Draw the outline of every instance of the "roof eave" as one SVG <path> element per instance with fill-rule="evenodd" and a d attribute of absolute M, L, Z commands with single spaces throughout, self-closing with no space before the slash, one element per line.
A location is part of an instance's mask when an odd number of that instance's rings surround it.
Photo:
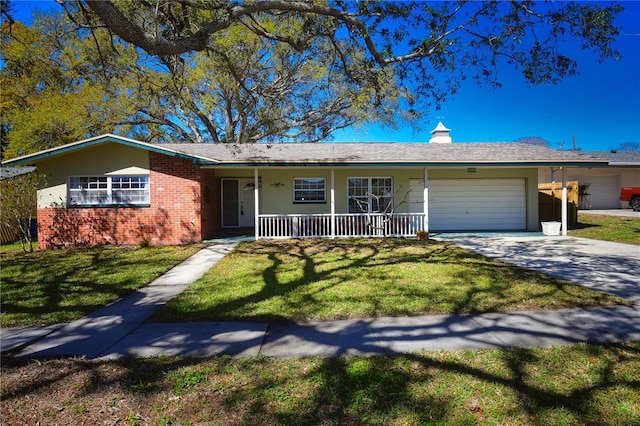
<path fill-rule="evenodd" d="M 611 167 L 640 167 L 640 162 L 610 162 L 608 165 Z"/>
<path fill-rule="evenodd" d="M 530 167 L 534 168 L 541 167 L 593 167 L 608 166 L 608 161 L 557 161 L 538 161 L 524 162 L 520 161 L 502 162 L 488 162 L 476 161 L 454 162 L 450 161 L 438 162 L 366 162 L 346 161 L 342 162 L 328 161 L 315 162 L 311 161 L 300 162 L 286 161 L 254 161 L 226 162 L 224 161 L 210 165 L 218 167 L 520 167 Z"/>
<path fill-rule="evenodd" d="M 181 158 L 191 161 L 200 166 L 207 165 L 213 165 L 217 163 L 216 161 L 203 157 L 186 154 L 172 149 L 164 148 L 160 145 L 143 142 L 111 134 L 106 134 L 90 138 L 80 141 L 26 155 L 1 162 L 3 166 L 15 166 L 29 164 L 33 164 L 39 161 L 79 149 L 110 142 L 116 143 L 166 155 Z"/>

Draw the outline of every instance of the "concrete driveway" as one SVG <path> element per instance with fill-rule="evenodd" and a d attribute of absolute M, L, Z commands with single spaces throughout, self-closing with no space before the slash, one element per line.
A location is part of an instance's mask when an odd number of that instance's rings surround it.
<path fill-rule="evenodd" d="M 448 242 L 490 257 L 498 258 L 507 262 L 563 279 L 582 286 L 640 303 L 640 246 L 573 237 L 553 236 L 519 236 L 517 237 L 493 237 L 447 238 Z"/>
<path fill-rule="evenodd" d="M 586 214 L 603 215 L 612 216 L 627 217 L 631 217 L 640 218 L 640 212 L 636 212 L 629 208 L 625 209 L 619 209 L 597 210 L 579 210 L 577 215 Z"/>

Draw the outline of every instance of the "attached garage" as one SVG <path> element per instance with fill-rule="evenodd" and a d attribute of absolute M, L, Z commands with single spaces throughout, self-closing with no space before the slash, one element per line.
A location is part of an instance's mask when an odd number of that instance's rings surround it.
<path fill-rule="evenodd" d="M 510 231 L 527 229 L 526 199 L 525 178 L 512 178 L 510 179 L 429 179 L 429 229 L 433 231 L 474 231 L 478 230 L 493 231 Z M 422 180 L 413 180 L 411 184 L 411 208 L 416 209 L 421 206 L 422 188 Z"/>
<path fill-rule="evenodd" d="M 620 203 L 619 199 L 620 193 L 619 175 L 600 175 L 594 174 L 590 176 L 578 176 L 577 181 L 581 184 L 588 185 L 586 199 L 579 207 L 590 209 L 615 209 L 620 207 Z"/>

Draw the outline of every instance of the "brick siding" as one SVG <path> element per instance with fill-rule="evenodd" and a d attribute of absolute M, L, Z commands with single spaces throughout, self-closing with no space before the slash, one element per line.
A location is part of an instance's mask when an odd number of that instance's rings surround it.
<path fill-rule="evenodd" d="M 212 237 L 219 228 L 219 190 L 213 170 L 201 170 L 190 161 L 151 152 L 149 158 L 150 207 L 54 208 L 38 209 L 38 238 L 40 247 L 45 249 L 59 247 L 132 244 L 171 245 L 191 243 Z M 201 187 L 208 191 L 203 198 Z M 207 179 L 201 184 L 203 176 Z"/>

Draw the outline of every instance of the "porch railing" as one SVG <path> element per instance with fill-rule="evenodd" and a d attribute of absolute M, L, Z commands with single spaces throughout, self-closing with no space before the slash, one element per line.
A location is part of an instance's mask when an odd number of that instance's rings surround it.
<path fill-rule="evenodd" d="M 335 214 L 335 227 L 332 226 L 332 214 L 262 214 L 258 216 L 259 223 L 258 238 L 274 239 L 279 238 L 305 238 L 338 237 L 402 237 L 415 236 L 417 231 L 424 228 L 424 213 L 403 213 L 385 214 L 381 213 L 367 214 L 342 214 Z"/>

